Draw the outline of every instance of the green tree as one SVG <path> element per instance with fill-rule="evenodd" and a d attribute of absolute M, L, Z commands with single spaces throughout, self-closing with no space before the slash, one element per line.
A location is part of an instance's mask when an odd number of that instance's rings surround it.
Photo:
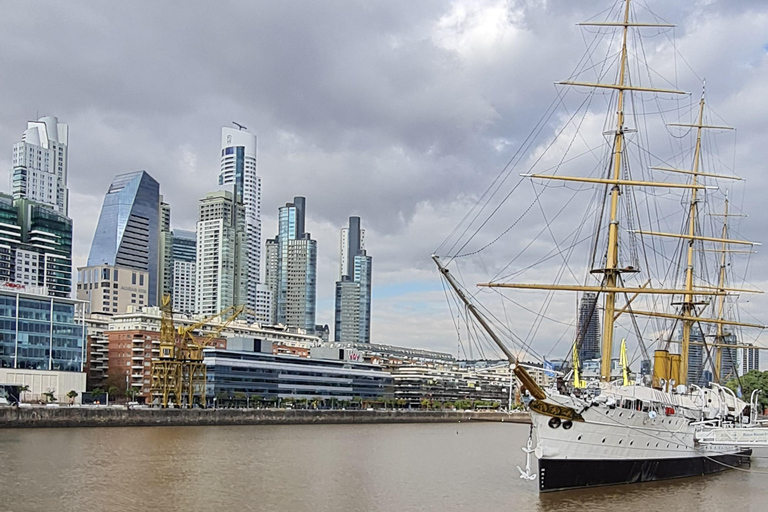
<path fill-rule="evenodd" d="M 25 393 L 29 391 L 30 388 L 29 385 L 23 385 L 19 386 L 19 401 L 24 403 Z"/>
<path fill-rule="evenodd" d="M 427 399 L 425 398 L 421 400 L 420 403 L 422 409 L 429 409 L 430 405 L 430 401 Z"/>
<path fill-rule="evenodd" d="M 41 394 L 46 398 L 46 402 L 49 403 L 55 402 L 56 400 L 54 393 L 49 391 L 50 392 L 45 392 Z"/>
<path fill-rule="evenodd" d="M 753 370 L 737 379 L 732 379 L 725 385 L 735 392 L 738 392 L 739 385 L 741 385 L 741 390 L 744 401 L 748 401 L 753 391 L 757 389 L 762 390 L 759 397 L 760 413 L 768 407 L 768 371 L 764 372 L 757 370 Z"/>
<path fill-rule="evenodd" d="M 67 396 L 70 400 L 70 404 L 74 404 L 75 397 L 76 398 L 79 394 L 78 392 L 74 390 L 70 390 L 67 394 Z"/>

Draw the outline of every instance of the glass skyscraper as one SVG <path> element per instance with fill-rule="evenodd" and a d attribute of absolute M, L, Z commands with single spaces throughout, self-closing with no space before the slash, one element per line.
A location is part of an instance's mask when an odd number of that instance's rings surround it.
<path fill-rule="evenodd" d="M 19 285 L 45 288 L 48 295 L 59 297 L 69 297 L 72 289 L 72 220 L 48 206 L 23 198 L 14 200 L 11 196 L 0 194 L 0 221 L 3 225 L 0 235 L 0 281 L 10 282 Z"/>
<path fill-rule="evenodd" d="M 344 342 L 370 343 L 371 290 L 372 274 L 372 257 L 367 255 L 364 242 L 364 236 L 359 217 L 349 217 L 349 227 L 341 230 L 340 259 L 340 279 L 336 283 L 335 301 L 334 336 L 335 341 Z"/>
<path fill-rule="evenodd" d="M 235 201 L 243 205 L 244 213 L 246 246 L 248 255 L 246 263 L 247 269 L 247 298 L 246 303 L 250 311 L 256 311 L 257 305 L 258 285 L 260 281 L 261 249 L 261 178 L 257 173 L 257 140 L 256 136 L 242 129 L 223 127 L 221 135 L 221 168 L 219 176 L 219 186 L 232 186 L 235 196 Z"/>
<path fill-rule="evenodd" d="M 109 265 L 147 271 L 149 275 L 149 305 L 158 305 L 157 295 L 160 288 L 159 263 L 160 200 L 159 183 L 144 170 L 116 175 L 105 197 L 86 266 Z"/>
<path fill-rule="evenodd" d="M 317 242 L 311 238 L 310 233 L 305 232 L 305 221 L 306 201 L 304 197 L 295 197 L 293 202 L 279 208 L 278 221 L 278 234 L 274 241 L 270 240 L 267 245 L 268 261 L 265 281 L 270 288 L 275 306 L 275 323 L 305 329 L 309 332 L 314 332 L 316 313 L 316 292 Z"/>

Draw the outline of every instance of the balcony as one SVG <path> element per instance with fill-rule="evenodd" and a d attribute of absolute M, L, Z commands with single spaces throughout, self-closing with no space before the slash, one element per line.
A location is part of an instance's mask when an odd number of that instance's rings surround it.
<path fill-rule="evenodd" d="M 144 352 L 144 347 L 142 346 L 140 347 L 133 347 L 132 350 L 134 353 L 137 352 Z"/>

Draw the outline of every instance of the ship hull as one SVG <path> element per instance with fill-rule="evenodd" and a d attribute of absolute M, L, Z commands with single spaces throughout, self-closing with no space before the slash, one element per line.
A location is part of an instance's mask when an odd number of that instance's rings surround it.
<path fill-rule="evenodd" d="M 748 463 L 752 450 L 747 450 L 737 453 L 696 457 L 649 459 L 539 459 L 539 492 L 547 492 L 581 488 L 647 482 L 704 475 L 719 472 Z"/>

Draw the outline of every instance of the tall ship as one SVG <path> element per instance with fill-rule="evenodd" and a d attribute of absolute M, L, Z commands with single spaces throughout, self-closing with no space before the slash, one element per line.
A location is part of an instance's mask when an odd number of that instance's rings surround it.
<path fill-rule="evenodd" d="M 558 83 L 557 98 L 508 166 L 504 168 L 433 257 L 446 286 L 453 319 L 465 321 L 464 342 L 496 347 L 509 361 L 533 423 L 527 452 L 536 457 L 539 470 L 521 469 L 521 477 L 537 481 L 540 492 L 697 476 L 736 468 L 749 461 L 752 446 L 768 446 L 768 430 L 757 421 L 758 394 L 747 397 L 723 384 L 738 376 L 736 351 L 756 349 L 743 343 L 764 327 L 758 320 L 747 322 L 738 315 L 738 297 L 761 292 L 733 275 L 732 269 L 748 260 L 757 243 L 739 238 L 733 226 L 745 216 L 729 202 L 729 185 L 742 179 L 716 150 L 732 130 L 710 110 L 703 83 L 695 84 L 702 94 L 681 91 L 654 68 L 672 68 L 654 51 L 666 45 L 649 43 L 651 37 L 670 39 L 672 25 L 627 0 L 621 0 L 605 11 L 600 19 L 580 23 L 594 39 L 569 79 Z M 569 355 L 557 378 L 547 384 L 536 378 L 523 360 L 544 359 L 541 347 Z M 595 375 L 587 375 L 584 355 L 589 344 L 598 352 Z M 471 288 L 464 280 L 487 273 L 492 279 Z M 537 143 L 535 137 L 550 130 L 550 142 Z M 583 304 L 575 319 L 570 304 Z M 644 56 L 653 52 L 653 66 Z M 636 346 L 630 358 L 628 345 Z"/>

